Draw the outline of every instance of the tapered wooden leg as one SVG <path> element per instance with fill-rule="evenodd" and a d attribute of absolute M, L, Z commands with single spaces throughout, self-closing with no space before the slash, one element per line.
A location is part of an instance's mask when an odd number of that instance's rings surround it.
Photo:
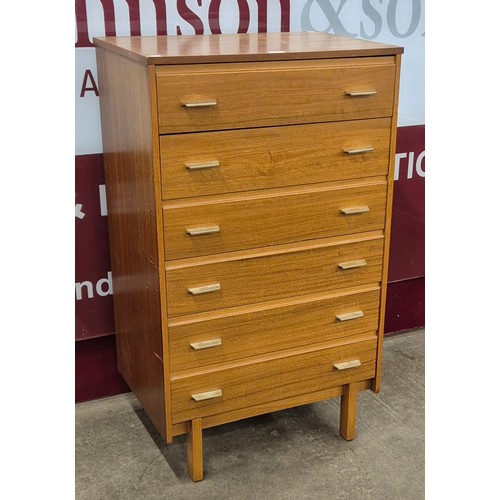
<path fill-rule="evenodd" d="M 202 444 L 202 419 L 198 418 L 191 421 L 188 425 L 189 427 L 187 445 L 187 453 L 188 473 L 193 481 L 199 481 L 203 479 L 203 467 Z"/>
<path fill-rule="evenodd" d="M 356 400 L 357 392 L 356 383 L 352 383 L 345 386 L 344 393 L 341 397 L 340 422 L 340 433 L 345 440 L 350 440 L 354 439 L 355 435 L 356 409 Z"/>

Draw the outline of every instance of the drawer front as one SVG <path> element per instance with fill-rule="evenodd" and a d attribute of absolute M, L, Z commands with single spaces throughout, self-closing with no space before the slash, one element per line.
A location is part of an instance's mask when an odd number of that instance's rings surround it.
<path fill-rule="evenodd" d="M 376 283 L 381 280 L 383 244 L 383 236 L 370 240 L 312 248 L 307 246 L 304 250 L 270 254 L 251 254 L 250 259 L 243 255 L 233 260 L 177 268 L 175 264 L 167 265 L 167 298 L 168 316 L 171 318 L 178 315 L 189 314 L 302 295 L 337 290 L 345 287 Z"/>
<path fill-rule="evenodd" d="M 327 187 L 309 187 L 258 193 L 252 196 L 238 197 L 219 197 L 208 202 L 168 203 L 164 207 L 165 255 L 167 260 L 199 256 L 294 242 L 381 229 L 385 226 L 386 181 L 374 181 L 368 184 L 331 185 Z"/>
<path fill-rule="evenodd" d="M 336 387 L 343 384 L 366 380 L 374 377 L 377 339 L 373 336 L 362 341 L 349 343 L 340 346 L 316 350 L 265 361 L 242 364 L 232 364 L 229 368 L 210 371 L 200 371 L 192 376 L 178 376 L 174 373 L 171 379 L 171 395 L 173 424 L 197 418 L 229 411 Z M 341 363 L 354 362 L 352 368 L 343 368 Z"/>
<path fill-rule="evenodd" d="M 163 134 L 309 123 L 368 118 L 388 117 L 392 115 L 395 69 L 394 59 L 389 57 L 290 62 L 286 61 L 277 62 L 166 66 L 159 67 L 156 72 L 159 130 Z"/>
<path fill-rule="evenodd" d="M 225 310 L 210 314 L 195 315 L 172 320 L 168 324 L 169 337 L 170 369 L 176 371 L 198 368 L 204 366 L 292 348 L 303 347 L 317 343 L 328 342 L 377 331 L 379 315 L 380 289 L 372 286 L 368 291 L 340 295 L 336 294 L 302 297 L 295 300 L 287 299 L 286 305 L 281 301 L 230 311 Z"/>
<path fill-rule="evenodd" d="M 170 199 L 268 188 L 360 178 L 387 174 L 389 159 L 390 118 L 346 122 L 213 132 L 183 135 L 165 135 L 160 138 L 162 193 L 163 199 Z"/>

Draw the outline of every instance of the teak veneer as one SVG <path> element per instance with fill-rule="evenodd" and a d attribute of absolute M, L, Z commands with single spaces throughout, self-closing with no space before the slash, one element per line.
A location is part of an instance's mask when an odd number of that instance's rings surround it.
<path fill-rule="evenodd" d="M 273 33 L 261 34 L 96 38 L 109 232 L 119 370 L 167 444 L 180 434 L 188 434 L 187 470 L 194 482 L 203 479 L 202 429 L 241 419 L 334 397 L 341 397 L 340 434 L 349 441 L 355 437 L 356 394 L 364 390 L 379 391 L 389 248 L 401 47 L 319 33 Z"/>

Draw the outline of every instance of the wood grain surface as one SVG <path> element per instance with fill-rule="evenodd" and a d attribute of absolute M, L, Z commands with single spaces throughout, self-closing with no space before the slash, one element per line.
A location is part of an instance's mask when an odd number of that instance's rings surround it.
<path fill-rule="evenodd" d="M 393 109 L 393 84 L 395 68 L 393 57 L 338 60 L 322 60 L 294 62 L 281 61 L 277 62 L 170 66 L 157 66 L 157 85 L 159 129 L 162 134 L 310 123 L 367 118 L 390 117 Z M 208 102 L 213 100 L 217 105 L 190 108 L 181 103 Z M 345 94 L 354 91 L 377 91 L 372 95 L 354 97 Z"/>
<path fill-rule="evenodd" d="M 185 267 L 167 268 L 167 298 L 169 317 L 196 313 L 306 294 L 337 290 L 344 287 L 367 284 L 377 283 L 381 280 L 383 237 L 365 239 L 352 237 L 349 243 L 340 244 L 336 242 L 327 246 L 320 239 L 315 248 L 313 242 L 304 249 L 297 248 L 286 253 L 271 253 L 258 257 L 251 253 L 241 252 L 238 259 Z M 212 283 L 219 283 L 221 287 L 220 291 L 199 295 L 191 295 L 187 288 L 207 285 Z M 343 270 L 338 267 L 340 262 L 365 259 L 367 263 L 365 267 Z M 302 323 L 302 318 L 296 317 L 297 322 Z"/>
<path fill-rule="evenodd" d="M 159 269 L 163 269 L 163 254 L 157 231 L 157 198 L 154 169 L 148 69 L 135 62 L 98 48 L 96 52 L 99 75 L 101 120 L 102 127 L 111 266 L 113 277 L 113 299 L 118 362 L 119 371 L 147 412 L 159 432 L 166 439 L 165 389 L 162 359 L 163 355 L 161 295 Z"/>
<path fill-rule="evenodd" d="M 375 176 L 388 174 L 390 118 L 357 121 L 262 128 L 192 134 L 163 135 L 160 139 L 161 153 L 162 194 L 164 199 L 181 198 L 304 184 L 304 178 L 309 183 L 315 183 Z M 344 149 L 372 146 L 374 151 L 358 154 L 347 154 Z M 217 167 L 190 170 L 185 166 L 214 162 L 220 163 Z"/>
<path fill-rule="evenodd" d="M 375 372 L 376 336 L 374 335 L 356 342 L 347 342 L 342 345 L 317 347 L 301 351 L 295 351 L 270 359 L 264 358 L 227 366 L 222 364 L 208 371 L 199 370 L 196 374 L 177 376 L 173 375 L 171 379 L 172 387 L 173 422 L 175 423 L 233 410 L 297 395 L 372 378 Z M 191 394 L 220 389 L 223 395 L 217 398 L 198 402 L 192 399 Z M 341 371 L 335 370 L 332 365 L 338 361 L 358 359 L 362 362 L 359 367 Z"/>
<path fill-rule="evenodd" d="M 207 313 L 176 318 L 169 321 L 169 340 L 172 359 L 171 368 L 173 372 L 198 368 L 204 366 L 272 352 L 360 335 L 377 330 L 378 323 L 380 291 L 378 286 L 367 286 L 326 294 L 317 294 L 217 311 L 211 315 Z M 200 350 L 193 349 L 189 343 L 206 341 L 212 339 L 220 339 L 220 345 Z M 338 320 L 335 315 L 348 313 L 354 311 L 362 311 L 363 317 L 343 322 Z"/>
<path fill-rule="evenodd" d="M 94 44 L 145 64 L 160 65 L 247 61 L 311 59 L 393 55 L 404 52 L 402 47 L 318 32 L 305 32 L 299 33 L 285 32 L 283 33 L 251 33 L 243 34 L 166 36 L 100 37 L 92 39 Z"/>
<path fill-rule="evenodd" d="M 164 203 L 165 258 L 170 260 L 294 242 L 383 229 L 385 224 L 386 192 L 387 186 L 385 180 L 376 179 L 342 184 L 312 185 L 278 190 L 264 190 L 239 195 L 188 199 Z M 220 230 L 216 233 L 191 236 L 187 229 L 219 226 Z M 340 209 L 367 206 L 370 212 L 350 215 L 343 214 Z"/>

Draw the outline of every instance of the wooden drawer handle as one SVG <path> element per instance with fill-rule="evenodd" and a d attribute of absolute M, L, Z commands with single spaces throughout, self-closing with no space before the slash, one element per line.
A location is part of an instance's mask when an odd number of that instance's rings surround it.
<path fill-rule="evenodd" d="M 368 213 L 370 210 L 368 206 L 359 206 L 357 207 L 352 207 L 342 208 L 341 207 L 340 212 L 345 215 L 352 215 L 359 214 Z"/>
<path fill-rule="evenodd" d="M 358 359 L 357 359 L 349 361 L 341 362 L 334 364 L 334 367 L 338 370 L 344 370 L 361 366 L 361 361 Z"/>
<path fill-rule="evenodd" d="M 198 287 L 188 288 L 188 292 L 193 295 L 199 295 L 213 292 L 221 290 L 221 286 L 220 283 L 216 283 L 212 284 Z"/>
<path fill-rule="evenodd" d="M 366 260 L 362 259 L 361 260 L 357 260 L 340 263 L 338 263 L 338 267 L 344 270 L 349 269 L 357 268 L 366 266 L 367 264 Z"/>
<path fill-rule="evenodd" d="M 358 91 L 345 91 L 345 94 L 352 97 L 368 96 L 377 94 L 377 91 L 375 90 L 362 90 Z"/>
<path fill-rule="evenodd" d="M 342 322 L 356 319 L 364 317 L 364 313 L 360 310 L 361 311 L 355 311 L 348 313 L 336 315 L 337 320 L 341 321 Z"/>
<path fill-rule="evenodd" d="M 195 350 L 201 350 L 209 348 L 216 347 L 222 345 L 222 340 L 219 338 L 215 338 L 217 339 L 212 339 L 204 341 L 190 343 L 191 348 Z"/>
<path fill-rule="evenodd" d="M 196 401 L 202 401 L 215 398 L 220 397 L 222 396 L 222 392 L 221 388 L 216 390 L 202 393 L 194 394 L 191 395 L 191 398 Z"/>
<path fill-rule="evenodd" d="M 345 148 L 344 147 L 343 152 L 350 155 L 360 154 L 374 151 L 376 149 L 375 148 L 371 146 L 366 146 L 368 147 L 360 148 Z"/>
<path fill-rule="evenodd" d="M 200 108 L 216 106 L 218 102 L 214 99 L 215 100 L 199 101 L 185 101 L 181 102 L 182 106 L 186 107 L 187 108 Z"/>
<path fill-rule="evenodd" d="M 210 226 L 191 228 L 186 229 L 186 233 L 190 235 L 191 236 L 196 236 L 203 235 L 212 234 L 220 232 L 220 227 L 217 225 L 213 225 L 215 226 Z"/>
<path fill-rule="evenodd" d="M 220 164 L 218 160 L 214 160 L 212 161 L 193 163 L 189 162 L 184 164 L 186 169 L 192 171 L 208 169 L 215 168 L 220 166 Z"/>

